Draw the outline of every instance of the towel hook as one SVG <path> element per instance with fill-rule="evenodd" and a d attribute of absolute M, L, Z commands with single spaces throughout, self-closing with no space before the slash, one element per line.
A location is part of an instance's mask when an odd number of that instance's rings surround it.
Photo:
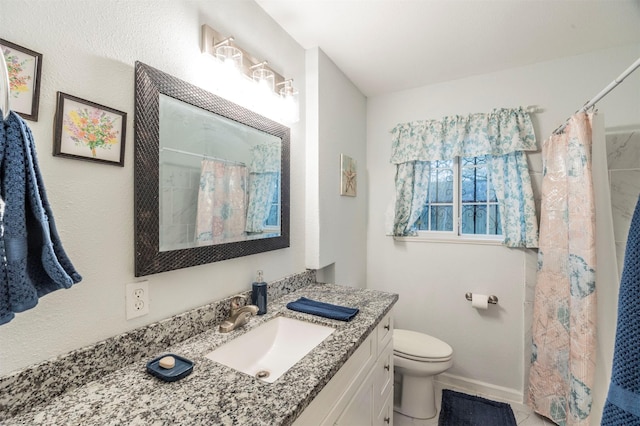
<path fill-rule="evenodd" d="M 4 96 L 2 98 L 2 105 L 1 103 L 0 108 L 2 111 L 2 117 L 3 121 L 7 119 L 9 115 L 10 111 L 10 88 L 8 71 L 8 67 L 2 50 L 0 47 L 0 80 L 3 80 L 0 84 L 0 88 L 2 88 L 4 92 Z"/>

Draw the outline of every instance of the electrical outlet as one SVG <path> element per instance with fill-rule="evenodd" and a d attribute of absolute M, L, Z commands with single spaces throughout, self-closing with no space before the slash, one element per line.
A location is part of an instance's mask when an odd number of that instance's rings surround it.
<path fill-rule="evenodd" d="M 145 315 L 149 313 L 149 292 L 148 281 L 142 281 L 140 282 L 130 283 L 126 285 L 126 318 L 128 320 Z"/>

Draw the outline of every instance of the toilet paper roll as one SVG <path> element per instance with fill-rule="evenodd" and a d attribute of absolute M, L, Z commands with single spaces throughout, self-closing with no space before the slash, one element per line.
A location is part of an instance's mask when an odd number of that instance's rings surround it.
<path fill-rule="evenodd" d="M 479 309 L 485 310 L 488 309 L 488 305 L 489 303 L 488 301 L 489 297 L 488 295 L 472 293 L 472 307 Z"/>

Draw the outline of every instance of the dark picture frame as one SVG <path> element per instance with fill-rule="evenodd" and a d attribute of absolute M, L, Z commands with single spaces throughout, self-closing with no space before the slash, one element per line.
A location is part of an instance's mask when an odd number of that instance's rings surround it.
<path fill-rule="evenodd" d="M 25 119 L 34 121 L 38 121 L 39 102 L 42 67 L 42 54 L 0 38 L 0 52 L 4 54 L 7 65 L 9 76 L 11 109 Z"/>
<path fill-rule="evenodd" d="M 53 155 L 63 157 L 97 162 L 124 167 L 127 113 L 61 92 L 57 92 L 57 102 L 55 120 Z"/>

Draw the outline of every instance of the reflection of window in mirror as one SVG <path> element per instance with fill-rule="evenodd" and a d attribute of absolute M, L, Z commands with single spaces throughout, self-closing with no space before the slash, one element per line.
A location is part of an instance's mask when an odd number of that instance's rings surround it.
<path fill-rule="evenodd" d="M 279 175 L 273 182 L 273 196 L 270 201 L 269 209 L 269 213 L 264 223 L 265 232 L 271 232 L 278 231 L 280 227 L 280 179 Z"/>
<path fill-rule="evenodd" d="M 281 144 L 277 141 L 264 141 L 251 147 L 252 155 L 250 170 L 248 197 L 248 204 L 246 216 L 246 231 L 249 237 L 257 236 L 265 238 L 280 232 L 279 223 L 268 219 L 274 206 L 279 210 L 275 213 L 279 216 L 280 209 L 279 194 L 275 194 L 279 191 Z"/>

